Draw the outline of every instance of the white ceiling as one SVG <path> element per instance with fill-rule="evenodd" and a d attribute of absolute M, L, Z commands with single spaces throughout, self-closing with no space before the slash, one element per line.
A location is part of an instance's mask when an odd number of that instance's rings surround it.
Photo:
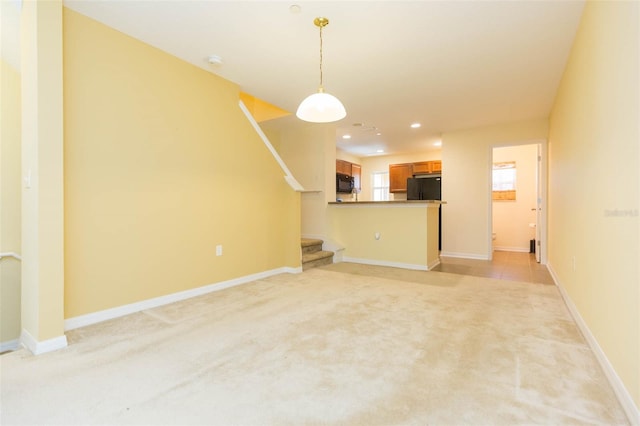
<path fill-rule="evenodd" d="M 444 132 L 486 125 L 548 117 L 584 5 L 583 1 L 256 1 L 144 0 L 64 0 L 66 6 L 182 59 L 234 82 L 244 91 L 293 113 L 300 101 L 317 90 L 319 79 L 319 33 L 312 20 L 318 16 L 329 17 L 330 23 L 324 30 L 324 90 L 340 98 L 347 110 L 347 117 L 337 124 L 336 142 L 340 148 L 357 156 L 369 155 L 382 148 L 388 154 L 433 149 L 433 143 Z M 224 63 L 219 66 L 210 65 L 206 59 L 211 55 L 219 55 Z M 289 10 L 292 3 L 301 6 L 298 14 Z M 416 130 L 408 128 L 412 122 L 420 122 L 422 127 Z M 349 142 L 341 138 L 346 132 L 354 136 Z"/>

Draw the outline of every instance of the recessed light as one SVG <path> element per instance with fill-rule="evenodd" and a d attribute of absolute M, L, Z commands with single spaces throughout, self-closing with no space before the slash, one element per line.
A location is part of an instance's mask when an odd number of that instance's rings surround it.
<path fill-rule="evenodd" d="M 347 134 L 346 134 L 341 137 L 344 139 L 351 139 L 351 135 Z"/>
<path fill-rule="evenodd" d="M 437 141 L 432 144 L 435 146 L 442 146 L 442 141 Z"/>
<path fill-rule="evenodd" d="M 301 11 L 301 6 L 297 4 L 292 4 L 291 6 L 290 4 L 289 11 L 293 14 L 299 14 Z"/>
<path fill-rule="evenodd" d="M 379 149 L 375 151 L 378 153 L 384 153 L 384 150 L 383 149 Z"/>
<path fill-rule="evenodd" d="M 415 129 L 416 128 L 420 128 L 421 126 L 421 124 L 419 123 L 414 123 L 410 125 L 410 127 Z"/>
<path fill-rule="evenodd" d="M 381 136 L 383 134 L 381 132 L 377 132 L 376 134 L 377 136 Z"/>

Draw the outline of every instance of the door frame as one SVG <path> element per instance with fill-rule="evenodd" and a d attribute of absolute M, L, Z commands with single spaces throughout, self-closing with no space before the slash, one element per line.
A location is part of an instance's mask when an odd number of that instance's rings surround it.
<path fill-rule="evenodd" d="M 524 141 L 497 143 L 489 146 L 490 151 L 488 169 L 489 180 L 488 189 L 488 233 L 487 237 L 488 241 L 489 253 L 488 259 L 493 259 L 493 242 L 492 238 L 493 230 L 493 211 L 492 188 L 493 149 L 496 148 L 512 147 L 526 145 L 538 145 L 538 151 L 536 185 L 537 198 L 536 225 L 536 257 L 540 264 L 547 265 L 547 222 L 548 200 L 548 176 L 547 172 L 548 162 L 548 143 L 546 139 L 536 139 Z"/>

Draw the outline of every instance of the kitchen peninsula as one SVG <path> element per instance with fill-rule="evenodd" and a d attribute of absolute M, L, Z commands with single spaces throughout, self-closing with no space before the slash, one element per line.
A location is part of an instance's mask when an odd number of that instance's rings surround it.
<path fill-rule="evenodd" d="M 343 260 L 359 263 L 374 264 L 421 270 L 429 270 L 439 264 L 438 236 L 439 226 L 438 211 L 445 202 L 438 200 L 405 200 L 401 201 L 328 202 L 328 215 L 330 235 L 331 240 L 344 247 Z"/>

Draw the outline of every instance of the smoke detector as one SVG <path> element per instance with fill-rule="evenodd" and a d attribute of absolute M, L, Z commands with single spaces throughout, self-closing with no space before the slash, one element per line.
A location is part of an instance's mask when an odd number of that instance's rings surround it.
<path fill-rule="evenodd" d="M 218 55 L 212 55 L 207 58 L 208 63 L 214 65 L 222 65 L 222 58 Z"/>

